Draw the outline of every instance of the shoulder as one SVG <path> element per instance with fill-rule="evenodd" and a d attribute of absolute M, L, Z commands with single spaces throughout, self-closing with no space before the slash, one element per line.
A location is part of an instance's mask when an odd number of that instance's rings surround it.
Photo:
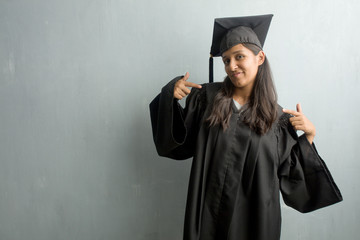
<path fill-rule="evenodd" d="M 191 90 L 191 94 L 196 95 L 205 95 L 209 97 L 213 95 L 215 96 L 217 93 L 222 87 L 222 82 L 217 82 L 215 83 L 207 83 L 201 84 L 202 88 L 198 89 L 199 88 L 192 88 Z"/>
<path fill-rule="evenodd" d="M 276 128 L 278 131 L 278 133 L 282 132 L 286 132 L 286 133 L 291 135 L 293 138 L 297 138 L 297 136 L 296 132 L 291 124 L 289 119 L 293 116 L 292 115 L 287 113 L 285 113 L 281 110 L 283 109 L 279 104 L 278 107 L 278 115 L 276 123 Z"/>
<path fill-rule="evenodd" d="M 217 82 L 213 83 L 208 83 L 202 84 L 202 88 L 201 90 L 206 93 L 206 98 L 210 101 L 212 102 L 213 99 L 220 89 L 222 88 L 223 84 L 222 82 Z"/>
<path fill-rule="evenodd" d="M 289 119 L 291 116 L 292 115 L 282 112 L 283 108 L 282 106 L 278 104 L 277 107 L 277 120 L 276 122 L 277 128 L 287 128 L 290 123 Z"/>
<path fill-rule="evenodd" d="M 278 124 L 289 122 L 289 117 L 290 119 L 291 115 L 283 112 L 283 108 L 282 106 L 278 104 L 277 107 L 277 120 Z"/>
<path fill-rule="evenodd" d="M 213 99 L 217 93 L 221 88 L 222 87 L 222 83 L 205 83 L 200 85 L 203 87 L 199 89 L 197 88 L 193 88 L 192 87 L 191 92 L 187 99 L 187 103 L 193 102 L 194 103 L 196 102 L 201 104 L 204 106 L 205 106 L 212 103 L 213 101 Z"/>
<path fill-rule="evenodd" d="M 217 92 L 215 91 L 218 91 L 223 86 L 223 82 L 215 82 L 211 83 L 205 83 L 201 85 L 206 89 L 206 91 L 212 92 L 213 91 Z"/>

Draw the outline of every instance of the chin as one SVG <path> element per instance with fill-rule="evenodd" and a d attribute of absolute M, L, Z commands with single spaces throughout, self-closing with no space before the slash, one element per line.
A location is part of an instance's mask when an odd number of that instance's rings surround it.
<path fill-rule="evenodd" d="M 240 81 L 242 80 L 235 79 L 237 80 L 231 79 L 231 81 L 234 86 L 235 87 L 240 88 L 238 87 L 242 87 L 245 85 Z"/>

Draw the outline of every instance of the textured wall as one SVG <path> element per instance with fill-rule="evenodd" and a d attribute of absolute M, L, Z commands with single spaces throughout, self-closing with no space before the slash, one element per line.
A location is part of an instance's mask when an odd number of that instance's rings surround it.
<path fill-rule="evenodd" d="M 116 240 L 120 239 L 143 240 L 181 240 L 187 184 L 191 161 L 176 162 L 157 156 L 152 140 L 149 118 L 148 103 L 172 77 L 189 71 L 191 80 L 198 83 L 207 82 L 207 61 L 210 48 L 214 17 L 220 17 L 274 13 L 274 17 L 265 46 L 265 50 L 271 62 L 281 104 L 288 108 L 294 108 L 297 102 L 301 102 L 304 111 L 317 127 L 316 143 L 320 153 L 327 163 L 344 196 L 344 203 L 304 215 L 284 206 L 282 239 L 305 240 L 313 239 L 322 240 L 356 239 L 359 234 L 359 193 L 360 150 L 356 145 L 360 140 L 358 104 L 360 52 L 358 46 L 360 17 L 358 13 L 360 5 L 357 1 L 324 0 L 316 1 L 259 0 L 243 1 L 186 0 L 182 1 L 110 0 L 31 0 L 0 0 L 0 240 Z M 222 62 L 215 60 L 215 78 L 220 82 L 224 75 Z"/>

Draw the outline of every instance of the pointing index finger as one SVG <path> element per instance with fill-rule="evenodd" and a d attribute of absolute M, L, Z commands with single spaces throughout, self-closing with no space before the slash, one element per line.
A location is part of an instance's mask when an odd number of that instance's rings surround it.
<path fill-rule="evenodd" d="M 199 88 L 199 89 L 203 87 L 201 85 L 186 81 L 185 84 L 186 87 L 192 87 Z"/>
<path fill-rule="evenodd" d="M 290 114 L 294 116 L 298 116 L 300 113 L 296 111 L 288 109 L 283 109 L 283 112 L 286 113 Z"/>

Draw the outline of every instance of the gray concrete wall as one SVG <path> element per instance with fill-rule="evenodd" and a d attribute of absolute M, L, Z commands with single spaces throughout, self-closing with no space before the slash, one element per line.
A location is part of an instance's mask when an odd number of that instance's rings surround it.
<path fill-rule="evenodd" d="M 281 104 L 287 108 L 295 108 L 296 102 L 301 102 L 304 111 L 317 127 L 316 144 L 343 193 L 344 203 L 304 215 L 284 206 L 282 239 L 305 240 L 313 239 L 322 240 L 356 239 L 359 234 L 359 191 L 360 151 L 357 145 L 360 139 L 358 105 L 360 52 L 358 46 L 360 35 L 358 28 L 360 3 L 356 1 L 325 0 L 315 1 L 260 0 L 242 1 L 186 0 L 182 1 L 110 0 L 50 0 L 0 0 L 0 240 L 116 240 L 120 239 L 139 240 L 181 240 L 187 185 L 191 161 L 176 162 L 157 156 L 152 140 L 148 108 L 149 102 L 171 78 L 189 71 L 191 81 L 198 83 L 207 82 L 208 58 L 212 38 L 213 18 L 220 17 L 274 13 L 274 17 L 264 49 L 271 63 Z M 215 79 L 220 82 L 225 75 L 221 61 L 215 60 Z"/>

